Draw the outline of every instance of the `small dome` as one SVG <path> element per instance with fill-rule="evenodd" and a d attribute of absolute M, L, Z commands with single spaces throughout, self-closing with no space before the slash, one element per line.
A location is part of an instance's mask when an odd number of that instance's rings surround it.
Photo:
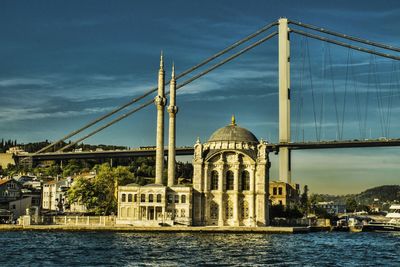
<path fill-rule="evenodd" d="M 225 141 L 233 141 L 242 142 L 255 143 L 259 143 L 258 139 L 255 136 L 255 135 L 246 129 L 240 127 L 236 125 L 234 116 L 233 118 L 232 116 L 232 123 L 229 125 L 219 129 L 213 133 L 208 141 L 208 142 Z"/>

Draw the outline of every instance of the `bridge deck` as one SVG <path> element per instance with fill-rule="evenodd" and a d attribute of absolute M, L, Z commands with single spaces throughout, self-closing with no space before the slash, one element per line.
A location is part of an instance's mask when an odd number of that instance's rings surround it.
<path fill-rule="evenodd" d="M 98 151 L 66 152 L 59 152 L 35 154 L 18 154 L 14 156 L 18 160 L 22 158 L 31 157 L 34 161 L 49 160 L 85 159 L 110 158 L 127 158 L 132 157 L 155 156 L 155 148 L 140 148 L 142 149 L 120 150 Z M 357 140 L 347 141 L 332 141 L 287 143 L 271 144 L 268 146 L 270 151 L 279 152 L 279 147 L 288 147 L 292 150 L 320 149 L 345 148 L 377 147 L 389 147 L 400 146 L 400 139 L 392 139 L 388 140 L 365 140 L 361 141 Z M 175 154 L 181 156 L 186 155 L 193 155 L 194 151 L 193 147 L 178 147 Z M 165 156 L 168 156 L 168 149 L 164 149 Z"/>

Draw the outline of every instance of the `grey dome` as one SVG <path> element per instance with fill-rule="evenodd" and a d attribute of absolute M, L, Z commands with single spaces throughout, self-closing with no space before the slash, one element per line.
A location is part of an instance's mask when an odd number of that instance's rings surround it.
<path fill-rule="evenodd" d="M 246 129 L 237 126 L 233 117 L 232 122 L 233 123 L 229 125 L 219 129 L 213 133 L 208 141 L 208 142 L 223 141 L 233 141 L 242 142 L 255 143 L 259 143 L 258 139 L 255 136 L 255 135 Z"/>

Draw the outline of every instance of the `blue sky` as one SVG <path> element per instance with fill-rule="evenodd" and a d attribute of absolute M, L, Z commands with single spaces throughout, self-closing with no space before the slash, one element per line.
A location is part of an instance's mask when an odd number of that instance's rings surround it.
<path fill-rule="evenodd" d="M 400 4 L 396 1 L 265 1 L 162 1 L 13 1 L 3 0 L 0 6 L 0 137 L 16 139 L 25 142 L 37 141 L 45 139 L 53 140 L 139 95 L 156 84 L 160 50 L 164 51 L 168 78 L 173 60 L 179 73 L 279 17 L 283 17 L 398 46 L 400 33 Z M 391 105 L 389 138 L 400 137 L 399 111 L 400 93 L 396 83 L 400 74 L 394 75 L 392 68 L 400 69 L 400 64 L 353 51 L 348 61 L 349 50 L 292 35 L 292 124 L 293 140 L 308 140 L 317 140 L 311 97 L 312 89 L 315 97 L 319 137 L 324 140 L 336 139 L 337 133 L 336 109 L 340 121 L 344 119 L 343 139 L 377 138 L 385 135 L 383 128 L 389 125 L 380 122 L 380 117 L 389 118 L 385 109 L 379 109 L 377 99 L 381 98 L 384 107 Z M 192 145 L 198 135 L 203 142 L 218 128 L 228 124 L 231 114 L 235 114 L 239 125 L 252 131 L 257 137 L 276 142 L 278 133 L 277 80 L 277 39 L 275 38 L 187 86 L 178 93 L 179 108 L 177 129 L 178 145 Z M 295 152 L 293 162 L 293 180 L 301 184 L 308 184 L 313 192 L 342 193 L 356 192 L 380 184 L 399 184 L 400 149 L 394 148 Z M 155 107 L 151 106 L 86 141 L 90 143 L 118 144 L 133 147 L 155 144 Z M 276 158 L 271 156 L 274 164 L 271 173 L 273 179 L 277 179 Z M 359 114 L 367 114 L 367 119 L 357 120 Z M 358 90 L 359 112 L 354 91 Z M 371 75 L 372 66 L 376 71 L 377 75 Z M 347 101 L 343 110 L 345 90 Z M 346 71 L 353 74 L 346 79 Z M 304 57 L 307 46 L 310 53 Z M 376 94 L 375 87 L 383 93 Z M 303 108 L 299 109 L 302 98 Z"/>

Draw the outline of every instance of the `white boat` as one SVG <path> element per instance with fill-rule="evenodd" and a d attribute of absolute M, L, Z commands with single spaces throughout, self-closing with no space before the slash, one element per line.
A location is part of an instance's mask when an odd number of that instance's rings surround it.
<path fill-rule="evenodd" d="M 372 222 L 363 226 L 363 231 L 400 231 L 400 204 L 395 204 L 390 206 L 389 211 L 386 217 L 388 221 L 384 223 L 374 223 Z"/>
<path fill-rule="evenodd" d="M 397 205 L 391 205 L 391 206 L 387 215 L 386 214 L 386 218 L 390 219 L 389 222 L 390 224 L 399 225 L 400 227 L 400 204 L 395 204 Z"/>

